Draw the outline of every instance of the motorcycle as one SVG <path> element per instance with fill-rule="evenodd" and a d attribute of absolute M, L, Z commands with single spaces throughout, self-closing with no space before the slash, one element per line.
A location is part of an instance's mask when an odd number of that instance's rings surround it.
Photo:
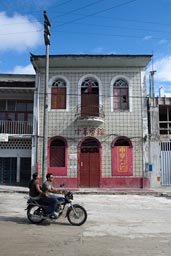
<path fill-rule="evenodd" d="M 84 207 L 78 204 L 72 204 L 73 197 L 73 193 L 65 190 L 66 191 L 62 191 L 63 197 L 58 197 L 58 207 L 56 211 L 55 216 L 51 215 L 49 216 L 47 209 L 47 206 L 39 204 L 37 201 L 30 198 L 28 198 L 27 203 L 27 208 L 24 210 L 27 210 L 27 217 L 30 222 L 34 224 L 39 224 L 45 220 L 50 220 L 50 221 L 59 219 L 59 218 L 63 213 L 66 208 L 67 208 L 65 217 L 67 218 L 70 224 L 75 226 L 79 226 L 85 223 L 87 219 L 87 212 Z"/>

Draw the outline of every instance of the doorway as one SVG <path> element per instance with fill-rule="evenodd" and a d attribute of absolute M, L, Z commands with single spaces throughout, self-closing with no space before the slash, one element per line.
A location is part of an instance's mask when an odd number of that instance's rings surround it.
<path fill-rule="evenodd" d="M 99 187 L 100 185 L 100 165 L 99 146 L 99 142 L 93 138 L 86 138 L 82 143 L 80 149 L 80 187 Z"/>
<path fill-rule="evenodd" d="M 81 88 L 81 115 L 82 117 L 91 116 L 99 116 L 99 89 L 98 82 L 92 79 L 87 79 L 82 83 Z"/>
<path fill-rule="evenodd" d="M 17 164 L 17 158 L 13 158 L 9 157 L 11 158 L 0 158 L 0 184 L 9 185 L 15 185 L 16 183 Z"/>

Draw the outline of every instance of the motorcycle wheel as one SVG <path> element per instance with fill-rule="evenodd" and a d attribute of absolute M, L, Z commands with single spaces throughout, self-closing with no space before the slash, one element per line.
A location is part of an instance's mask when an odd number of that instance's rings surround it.
<path fill-rule="evenodd" d="M 27 211 L 27 216 L 29 221 L 34 224 L 39 224 L 44 220 L 43 216 L 44 212 L 44 209 L 42 207 L 36 206 L 30 206 Z"/>
<path fill-rule="evenodd" d="M 86 211 L 82 206 L 78 205 L 73 205 L 73 206 L 69 208 L 67 214 L 67 218 L 70 223 L 71 224 L 75 226 L 79 226 L 83 224 L 84 224 L 87 219 L 87 213 Z"/>

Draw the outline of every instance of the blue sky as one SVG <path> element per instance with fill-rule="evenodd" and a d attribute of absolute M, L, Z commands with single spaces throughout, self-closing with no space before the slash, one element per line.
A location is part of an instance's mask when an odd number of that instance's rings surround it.
<path fill-rule="evenodd" d="M 0 73 L 34 73 L 30 61 L 30 52 L 34 54 L 45 54 L 44 38 L 43 31 L 43 11 L 46 10 L 51 24 L 51 37 L 50 54 L 154 54 L 153 60 L 150 64 L 147 71 L 147 76 L 152 68 L 157 71 L 154 77 L 155 91 L 158 95 L 158 88 L 163 86 L 167 92 L 171 93 L 171 21 L 170 17 L 171 9 L 171 0 L 72 0 L 44 0 L 40 1 L 34 0 L 1 0 L 0 11 Z"/>

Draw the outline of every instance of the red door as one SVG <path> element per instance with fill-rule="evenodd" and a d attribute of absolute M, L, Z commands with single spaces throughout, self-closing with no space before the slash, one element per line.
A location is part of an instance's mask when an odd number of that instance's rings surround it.
<path fill-rule="evenodd" d="M 83 152 L 85 153 L 81 153 L 80 162 L 80 187 L 99 187 L 99 153 L 95 152 L 91 153 L 92 152 Z"/>
<path fill-rule="evenodd" d="M 99 95 L 95 94 L 82 94 L 81 97 L 81 116 L 99 116 Z"/>
<path fill-rule="evenodd" d="M 80 187 L 99 187 L 100 177 L 100 165 L 99 150 L 99 146 L 95 140 L 93 139 L 88 139 L 84 141 L 81 147 L 80 160 Z"/>
<path fill-rule="evenodd" d="M 89 153 L 90 173 L 90 185 L 88 186 L 93 187 L 99 187 L 99 179 L 100 181 L 99 172 L 100 174 L 99 165 L 99 153 L 95 152 L 93 153 Z"/>
<path fill-rule="evenodd" d="M 120 137 L 115 141 L 113 142 L 112 149 L 112 175 L 115 176 L 132 176 L 133 174 L 133 158 L 132 149 L 132 145 L 129 139 L 125 137 Z"/>
<path fill-rule="evenodd" d="M 80 160 L 80 187 L 88 187 L 90 186 L 89 182 L 90 178 L 89 165 L 90 164 L 89 161 L 89 153 L 87 152 L 83 153 L 81 153 L 80 158 L 81 162 Z"/>

